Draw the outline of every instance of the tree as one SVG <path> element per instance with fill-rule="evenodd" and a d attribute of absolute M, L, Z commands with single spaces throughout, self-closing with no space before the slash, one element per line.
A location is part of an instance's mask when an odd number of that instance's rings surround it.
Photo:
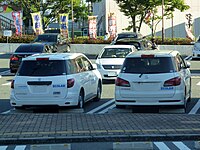
<path fill-rule="evenodd" d="M 68 13 L 69 15 L 69 20 L 71 17 L 71 0 L 48 0 L 44 3 L 42 3 L 42 0 L 16 0 L 12 2 L 8 1 L 9 5 L 14 6 L 21 6 L 21 7 L 23 11 L 23 20 L 27 26 L 28 24 L 28 23 L 31 18 L 31 13 L 40 11 L 42 16 L 42 20 L 45 28 L 52 22 L 56 20 L 58 20 L 59 14 L 60 13 Z M 86 5 L 82 4 L 81 1 L 82 0 L 73 0 L 74 16 L 76 19 L 75 21 L 77 21 L 83 18 L 86 18 L 87 16 L 87 9 Z M 51 13 L 47 13 L 48 10 Z"/>
<path fill-rule="evenodd" d="M 133 32 L 139 32 L 144 21 L 145 17 L 149 11 L 155 11 L 156 13 L 155 9 L 163 4 L 161 0 L 115 0 L 119 7 L 120 7 L 120 11 L 124 13 L 124 15 L 131 19 L 130 25 L 125 29 L 129 30 L 133 29 Z M 172 8 L 170 9 L 166 9 L 165 12 L 164 16 L 166 16 L 170 17 L 170 14 L 177 9 L 181 11 L 183 11 L 189 8 L 189 6 L 184 3 L 184 0 L 165 0 L 165 4 L 166 8 Z M 154 18 L 155 19 L 161 20 L 163 16 L 161 16 L 161 19 L 159 16 Z"/>

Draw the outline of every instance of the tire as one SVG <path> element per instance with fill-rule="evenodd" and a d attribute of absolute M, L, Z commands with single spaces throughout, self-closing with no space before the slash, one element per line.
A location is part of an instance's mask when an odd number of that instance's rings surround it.
<path fill-rule="evenodd" d="M 97 89 L 97 93 L 95 99 L 94 97 L 94 101 L 100 101 L 101 98 L 102 88 L 100 83 L 98 83 Z"/>
<path fill-rule="evenodd" d="M 83 91 L 80 91 L 79 98 L 78 107 L 80 108 L 84 108 L 84 95 Z"/>

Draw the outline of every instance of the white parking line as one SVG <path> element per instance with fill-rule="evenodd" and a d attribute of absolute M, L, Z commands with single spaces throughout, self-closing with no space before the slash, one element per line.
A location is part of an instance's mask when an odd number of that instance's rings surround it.
<path fill-rule="evenodd" d="M 0 150 L 6 150 L 8 146 L 0 146 Z"/>
<path fill-rule="evenodd" d="M 181 150 L 191 150 L 191 149 L 187 147 L 184 143 L 180 142 L 172 142 L 175 146 L 176 144 L 176 148 L 177 147 Z"/>
<path fill-rule="evenodd" d="M 27 145 L 20 145 L 16 146 L 14 150 L 25 150 L 26 146 Z"/>
<path fill-rule="evenodd" d="M 163 150 L 170 150 L 167 145 L 163 142 L 154 142 L 154 143 L 158 149 Z"/>
<path fill-rule="evenodd" d="M 11 82 L 6 83 L 2 84 L 3 86 L 7 85 L 11 85 Z"/>
<path fill-rule="evenodd" d="M 189 113 L 190 114 L 196 114 L 196 113 L 200 107 L 200 98 L 197 103 L 195 105 L 191 110 Z"/>
<path fill-rule="evenodd" d="M 12 111 L 10 110 L 9 110 L 5 112 L 0 113 L 3 114 L 8 114 Z"/>
<path fill-rule="evenodd" d="M 10 70 L 5 70 L 7 71 L 0 72 L 0 75 L 3 75 L 10 74 Z"/>
<path fill-rule="evenodd" d="M 108 112 L 109 109 L 112 109 L 117 106 L 114 104 L 110 106 L 103 110 L 99 112 L 98 113 L 98 114 L 102 114 Z"/>
<path fill-rule="evenodd" d="M 101 105 L 98 107 L 97 107 L 94 109 L 86 113 L 88 114 L 92 114 L 103 108 L 107 106 L 115 101 L 113 98 L 112 100 L 110 100 L 102 105 Z"/>
<path fill-rule="evenodd" d="M 199 82 L 195 85 L 200 85 L 200 82 Z"/>

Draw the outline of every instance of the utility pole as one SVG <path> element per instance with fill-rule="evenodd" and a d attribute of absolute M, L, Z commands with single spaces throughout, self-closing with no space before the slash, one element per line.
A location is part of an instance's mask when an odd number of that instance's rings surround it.
<path fill-rule="evenodd" d="M 162 0 L 162 43 L 164 43 L 165 32 L 164 29 L 164 0 Z"/>
<path fill-rule="evenodd" d="M 71 0 L 71 4 L 72 18 L 72 25 L 71 34 L 72 42 L 74 42 L 74 20 L 73 7 L 73 0 Z"/>

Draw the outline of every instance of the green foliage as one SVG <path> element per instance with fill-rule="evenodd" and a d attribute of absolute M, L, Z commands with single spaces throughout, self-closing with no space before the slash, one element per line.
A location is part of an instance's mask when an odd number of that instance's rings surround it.
<path fill-rule="evenodd" d="M 73 39 L 69 39 L 71 42 L 71 44 L 110 44 L 112 40 L 113 39 L 104 40 L 104 37 L 102 36 L 98 36 L 97 39 L 90 39 L 86 36 L 79 36 L 74 38 L 74 41 L 71 40 Z M 162 42 L 162 38 L 160 37 L 156 37 L 155 40 L 156 44 L 159 45 L 190 45 L 192 41 L 186 38 L 165 38 L 165 40 L 163 44 Z M 23 35 L 22 37 L 16 36 L 9 37 L 8 40 L 9 43 L 28 43 L 32 42 L 35 38 L 37 36 L 33 35 Z M 0 43 L 7 43 L 7 37 L 1 36 L 0 37 Z M 149 37 L 149 41 L 151 38 L 152 37 Z"/>

